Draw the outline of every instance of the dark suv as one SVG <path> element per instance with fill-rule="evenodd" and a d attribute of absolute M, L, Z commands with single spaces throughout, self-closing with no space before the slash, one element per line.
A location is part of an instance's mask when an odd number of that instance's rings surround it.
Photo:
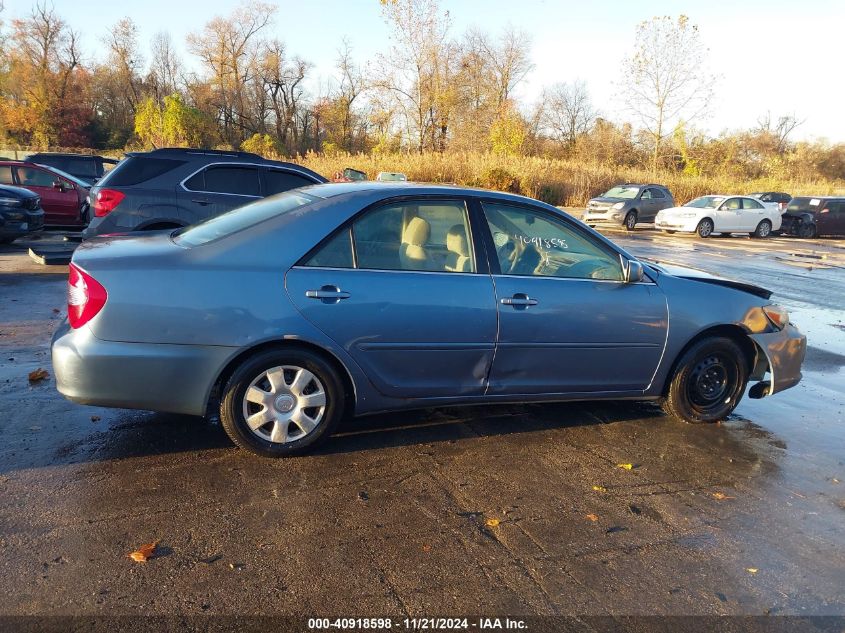
<path fill-rule="evenodd" d="M 93 217 L 82 238 L 89 238 L 100 234 L 182 227 L 215 216 L 252 201 L 299 187 L 328 182 L 325 178 L 306 168 L 290 163 L 269 160 L 253 153 L 171 148 L 141 153 L 130 153 L 89 192 Z"/>
<path fill-rule="evenodd" d="M 654 184 L 635 184 L 630 183 L 616 186 L 601 195 L 590 200 L 582 217 L 582 222 L 594 227 L 596 223 L 609 223 L 623 226 L 628 230 L 633 230 L 638 222 L 653 222 L 657 213 L 663 209 L 672 208 L 675 204 L 671 193 L 665 186 Z"/>
<path fill-rule="evenodd" d="M 806 238 L 813 238 L 818 235 L 845 236 L 845 197 L 820 197 L 796 197 L 791 199 L 786 211 L 782 216 L 781 234 L 791 235 Z"/>
<path fill-rule="evenodd" d="M 22 236 L 43 230 L 44 222 L 44 212 L 40 205 L 40 198 L 36 193 L 21 187 L 5 185 L 0 185 L 0 244 L 7 244 Z"/>
<path fill-rule="evenodd" d="M 69 174 L 83 181 L 89 187 L 102 178 L 108 171 L 118 164 L 119 160 L 96 155 L 91 155 L 67 153 L 38 153 L 27 157 L 28 161 L 57 169 Z"/>
<path fill-rule="evenodd" d="M 790 194 L 782 192 L 757 192 L 755 193 L 749 194 L 750 197 L 755 198 L 765 203 L 776 203 L 781 212 L 785 211 L 792 198 Z"/>

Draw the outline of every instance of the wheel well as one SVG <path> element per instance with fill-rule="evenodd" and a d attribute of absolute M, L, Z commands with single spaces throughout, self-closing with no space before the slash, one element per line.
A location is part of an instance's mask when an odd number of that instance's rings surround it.
<path fill-rule="evenodd" d="M 661 394 L 666 395 L 679 362 L 690 348 L 703 339 L 714 337 L 724 337 L 729 338 L 735 342 L 743 352 L 747 362 L 749 375 L 754 370 L 757 356 L 757 349 L 755 344 L 740 326 L 727 324 L 711 327 L 701 332 L 687 342 L 677 355 L 673 362 L 670 370 L 665 379 Z"/>
<path fill-rule="evenodd" d="M 307 350 L 320 356 L 334 368 L 343 383 L 346 400 L 344 407 L 346 415 L 354 413 L 355 395 L 355 386 L 350 374 L 343 363 L 333 354 L 321 347 L 309 342 L 291 339 L 284 339 L 265 342 L 244 350 L 231 359 L 219 374 L 212 388 L 206 405 L 207 417 L 216 416 L 217 412 L 215 408 L 220 396 L 223 387 L 239 365 L 252 355 L 274 349 L 283 350 L 298 349 Z"/>

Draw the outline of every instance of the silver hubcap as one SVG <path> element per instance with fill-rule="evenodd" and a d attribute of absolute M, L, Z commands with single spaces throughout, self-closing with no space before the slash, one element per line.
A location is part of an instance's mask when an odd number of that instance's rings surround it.
<path fill-rule="evenodd" d="M 759 229 L 759 235 L 763 237 L 766 237 L 769 233 L 769 227 L 768 223 L 762 223 Z"/>
<path fill-rule="evenodd" d="M 243 401 L 243 414 L 247 425 L 254 434 L 263 439 L 275 443 L 285 443 L 302 439 L 314 430 L 319 424 L 324 416 L 327 400 L 325 390 L 319 379 L 307 369 L 296 366 L 280 366 L 266 370 L 253 380 L 247 389 Z"/>
<path fill-rule="evenodd" d="M 699 231 L 702 236 L 709 236 L 713 228 L 711 222 L 703 222 L 701 226 Z"/>

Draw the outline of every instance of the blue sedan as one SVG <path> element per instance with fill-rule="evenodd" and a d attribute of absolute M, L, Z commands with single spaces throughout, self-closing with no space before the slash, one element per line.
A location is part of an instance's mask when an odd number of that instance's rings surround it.
<path fill-rule="evenodd" d="M 271 197 L 178 231 L 106 236 L 86 242 L 75 251 L 69 274 L 68 317 L 53 337 L 52 356 L 59 392 L 79 403 L 200 415 L 218 414 L 234 443 L 259 455 L 278 457 L 302 453 L 328 437 L 343 417 L 393 410 L 473 403 L 618 399 L 660 400 L 669 414 L 692 423 L 719 421 L 735 408 L 751 380 L 750 397 L 763 397 L 791 387 L 799 381 L 807 341 L 765 289 L 684 269 L 672 269 L 640 261 L 556 207 L 516 195 L 457 187 L 395 183 L 343 183 L 307 187 Z"/>

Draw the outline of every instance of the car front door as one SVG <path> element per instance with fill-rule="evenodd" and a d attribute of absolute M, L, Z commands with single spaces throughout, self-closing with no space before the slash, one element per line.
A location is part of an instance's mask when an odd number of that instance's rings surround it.
<path fill-rule="evenodd" d="M 817 232 L 821 235 L 845 235 L 845 203 L 838 201 L 827 201 L 816 215 Z"/>
<path fill-rule="evenodd" d="M 714 233 L 743 230 L 740 225 L 740 215 L 742 211 L 740 198 L 729 198 L 722 203 L 714 213 L 714 222 L 715 226 Z"/>
<path fill-rule="evenodd" d="M 55 174 L 39 167 L 20 166 L 16 168 L 18 184 L 36 193 L 41 197 L 41 205 L 45 213 L 45 224 L 60 225 L 67 225 L 78 224 L 80 207 L 79 197 L 76 189 L 71 183 Z"/>
<path fill-rule="evenodd" d="M 497 325 L 496 305 L 492 280 L 486 268 L 486 260 L 478 257 L 472 243 L 466 204 L 462 199 L 405 199 L 372 207 L 315 249 L 286 274 L 286 287 L 290 298 L 304 316 L 350 354 L 382 394 L 395 398 L 475 396 L 483 394 L 494 353 Z"/>
<path fill-rule="evenodd" d="M 183 182 L 178 193 L 182 206 L 198 219 L 215 216 L 261 198 L 260 166 L 230 163 L 228 164 L 212 164 L 195 173 Z"/>
<path fill-rule="evenodd" d="M 489 394 L 569 394 L 607 392 L 639 392 L 647 388 L 658 366 L 666 341 L 668 323 L 666 298 L 658 286 L 647 278 L 633 283 L 624 282 L 621 256 L 595 237 L 564 218 L 542 208 L 487 201 L 482 206 L 489 234 L 484 236 L 494 255 L 492 265 L 499 317 L 499 336 L 488 388 Z"/>

